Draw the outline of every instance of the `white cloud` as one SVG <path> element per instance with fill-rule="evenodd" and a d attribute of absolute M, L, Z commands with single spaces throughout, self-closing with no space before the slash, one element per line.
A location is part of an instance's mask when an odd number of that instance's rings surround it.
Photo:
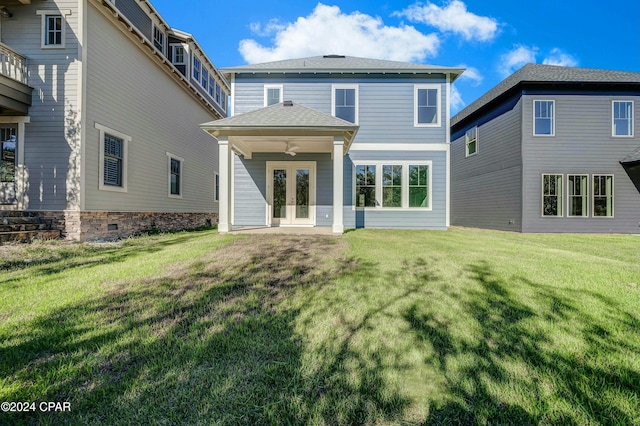
<path fill-rule="evenodd" d="M 497 70 L 505 77 L 508 76 L 520 68 L 528 63 L 536 63 L 536 55 L 538 50 L 537 46 L 529 47 L 522 45 L 514 45 L 514 49 L 500 57 L 501 62 Z"/>
<path fill-rule="evenodd" d="M 489 41 L 495 38 L 499 30 L 497 19 L 477 15 L 468 11 L 465 3 L 460 0 L 452 0 L 445 7 L 440 7 L 428 1 L 423 4 L 418 2 L 400 12 L 396 12 L 394 15 L 407 17 L 411 22 L 420 22 L 434 27 L 444 32 L 452 32 L 460 35 L 467 40 Z"/>
<path fill-rule="evenodd" d="M 552 65 L 565 66 L 574 67 L 578 65 L 578 61 L 571 55 L 566 53 L 564 53 L 561 49 L 555 48 L 550 51 L 548 56 L 543 60 L 543 64 Z"/>
<path fill-rule="evenodd" d="M 458 80 L 467 80 L 471 81 L 473 86 L 479 86 L 482 82 L 484 78 L 478 69 L 474 67 L 466 66 L 465 64 L 461 64 L 456 67 L 459 68 L 467 68 L 464 72 L 459 78 Z"/>
<path fill-rule="evenodd" d="M 295 22 L 286 24 L 270 21 L 264 28 L 259 24 L 252 24 L 251 28 L 264 35 L 264 29 L 274 31 L 273 46 L 265 46 L 252 39 L 240 40 L 239 51 L 247 63 L 259 63 L 292 58 L 330 54 L 342 54 L 363 57 L 402 61 L 421 62 L 427 57 L 432 57 L 437 53 L 440 43 L 438 37 L 434 34 L 425 35 L 411 26 L 403 25 L 396 27 L 384 25 L 380 18 L 357 12 L 345 14 L 336 6 L 329 6 L 319 3 L 308 17 L 299 17 Z"/>
<path fill-rule="evenodd" d="M 269 36 L 278 32 L 285 28 L 285 26 L 279 23 L 279 19 L 271 19 L 268 23 L 264 25 L 258 22 L 249 24 L 249 27 L 251 32 L 261 37 Z"/>
<path fill-rule="evenodd" d="M 467 105 L 464 102 L 460 93 L 454 85 L 450 85 L 450 98 L 451 114 L 454 115 Z"/>

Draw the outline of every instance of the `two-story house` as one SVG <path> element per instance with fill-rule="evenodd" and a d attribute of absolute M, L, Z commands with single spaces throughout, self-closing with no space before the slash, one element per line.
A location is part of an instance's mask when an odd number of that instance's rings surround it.
<path fill-rule="evenodd" d="M 147 0 L 21 0 L 0 2 L 0 134 L 2 153 L 2 172 L 0 178 L 0 209 L 27 211 L 55 220 L 70 240 L 129 235 L 149 228 L 172 229 L 194 227 L 214 223 L 217 219 L 217 204 L 215 200 L 215 176 L 218 147 L 199 127 L 200 123 L 227 116 L 229 85 L 191 35 L 171 28 Z"/>
<path fill-rule="evenodd" d="M 500 83 L 451 119 L 452 144 L 451 155 L 452 173 L 451 177 L 452 225 L 531 232 L 640 233 L 640 138 L 637 118 L 640 112 L 640 73 L 528 64 Z"/>
<path fill-rule="evenodd" d="M 231 117 L 203 124 L 203 128 L 219 141 L 219 232 L 250 226 L 311 226 L 332 228 L 334 233 L 342 233 L 345 228 L 372 227 L 376 228 L 447 229 L 449 222 L 449 85 L 462 73 L 463 69 L 381 60 L 328 55 L 227 68 L 220 70 L 231 81 Z"/>

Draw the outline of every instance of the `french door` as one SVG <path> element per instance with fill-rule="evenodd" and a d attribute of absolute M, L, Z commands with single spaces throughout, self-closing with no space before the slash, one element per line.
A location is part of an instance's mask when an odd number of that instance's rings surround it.
<path fill-rule="evenodd" d="M 315 184 L 316 162 L 267 162 L 268 202 L 270 224 L 276 226 L 315 225 Z"/>

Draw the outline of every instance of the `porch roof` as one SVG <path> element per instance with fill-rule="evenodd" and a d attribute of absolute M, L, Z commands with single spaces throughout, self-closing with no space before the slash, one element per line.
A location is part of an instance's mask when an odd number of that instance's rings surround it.
<path fill-rule="evenodd" d="M 201 128 L 216 138 L 223 136 L 258 136 L 262 137 L 277 136 L 340 136 L 344 138 L 345 153 L 347 152 L 360 126 L 290 101 L 280 103 L 242 114 L 201 124 Z"/>

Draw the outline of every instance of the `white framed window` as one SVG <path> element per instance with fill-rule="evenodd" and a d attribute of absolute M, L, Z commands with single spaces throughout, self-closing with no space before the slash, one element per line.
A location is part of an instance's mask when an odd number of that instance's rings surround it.
<path fill-rule="evenodd" d="M 193 59 L 193 78 L 198 82 L 200 82 L 201 68 L 201 62 L 198 58 L 194 56 Z"/>
<path fill-rule="evenodd" d="M 0 128 L 0 182 L 16 182 L 17 151 L 17 141 L 16 128 L 11 125 L 5 125 Z"/>
<path fill-rule="evenodd" d="M 633 119 L 634 101 L 612 101 L 612 136 L 617 137 L 634 137 L 634 121 Z"/>
<path fill-rule="evenodd" d="M 215 92 L 215 100 L 220 106 L 221 100 L 221 89 L 219 85 L 219 84 L 216 83 Z"/>
<path fill-rule="evenodd" d="M 367 208 L 405 210 L 412 210 L 416 209 L 431 210 L 431 179 L 432 161 L 370 161 L 368 162 L 354 162 L 354 197 L 353 202 L 354 208 Z"/>
<path fill-rule="evenodd" d="M 227 97 L 226 93 L 222 92 L 221 94 L 220 101 L 220 105 L 223 110 L 226 111 L 226 107 L 227 101 L 226 103 Z"/>
<path fill-rule="evenodd" d="M 66 23 L 65 16 L 71 15 L 71 10 L 37 10 L 35 14 L 41 16 L 41 48 L 46 49 L 65 48 L 66 28 Z"/>
<path fill-rule="evenodd" d="M 533 134 L 536 136 L 555 136 L 555 101 L 551 100 L 533 100 Z"/>
<path fill-rule="evenodd" d="M 153 43 L 156 49 L 157 49 L 164 54 L 165 50 L 165 35 L 161 28 L 153 23 Z"/>
<path fill-rule="evenodd" d="M 563 201 L 562 197 L 563 179 L 563 174 L 542 174 L 542 216 L 547 217 L 563 217 Z"/>
<path fill-rule="evenodd" d="M 183 182 L 183 169 L 184 159 L 168 152 L 166 153 L 168 160 L 168 196 L 171 198 L 182 198 Z"/>
<path fill-rule="evenodd" d="M 131 137 L 108 127 L 95 123 L 95 128 L 99 130 L 99 189 L 104 190 L 122 192 L 127 192 L 127 173 L 128 151 L 128 144 L 132 141 Z"/>
<path fill-rule="evenodd" d="M 208 92 L 211 97 L 214 98 L 215 86 L 216 84 L 212 74 L 210 74 L 209 79 Z"/>
<path fill-rule="evenodd" d="M 213 199 L 215 203 L 219 202 L 219 174 L 216 172 L 214 172 L 214 194 Z"/>
<path fill-rule="evenodd" d="M 568 204 L 568 208 L 567 217 L 588 217 L 588 175 L 571 175 L 567 175 L 568 188 L 567 192 Z"/>
<path fill-rule="evenodd" d="M 264 105 L 265 107 L 283 102 L 283 85 L 264 85 Z"/>
<path fill-rule="evenodd" d="M 175 65 L 185 65 L 186 63 L 185 47 L 180 44 L 172 44 L 172 63 Z"/>
<path fill-rule="evenodd" d="M 348 84 L 334 84 L 332 87 L 332 115 L 336 117 L 355 124 L 358 124 L 359 109 L 359 89 L 358 85 Z"/>
<path fill-rule="evenodd" d="M 201 83 L 202 87 L 206 90 L 208 90 L 209 78 L 209 72 L 203 65 L 202 70 L 202 76 Z"/>
<path fill-rule="evenodd" d="M 414 127 L 440 127 L 441 103 L 441 96 L 440 94 L 441 86 L 436 84 L 422 84 L 414 86 Z"/>
<path fill-rule="evenodd" d="M 465 156 L 468 157 L 477 154 L 478 150 L 478 129 L 476 125 L 474 127 L 466 131 L 465 136 Z"/>
<path fill-rule="evenodd" d="M 613 205 L 614 197 L 614 175 L 597 175 L 593 174 L 593 203 L 592 207 L 593 217 L 607 217 L 612 218 L 614 215 Z"/>

